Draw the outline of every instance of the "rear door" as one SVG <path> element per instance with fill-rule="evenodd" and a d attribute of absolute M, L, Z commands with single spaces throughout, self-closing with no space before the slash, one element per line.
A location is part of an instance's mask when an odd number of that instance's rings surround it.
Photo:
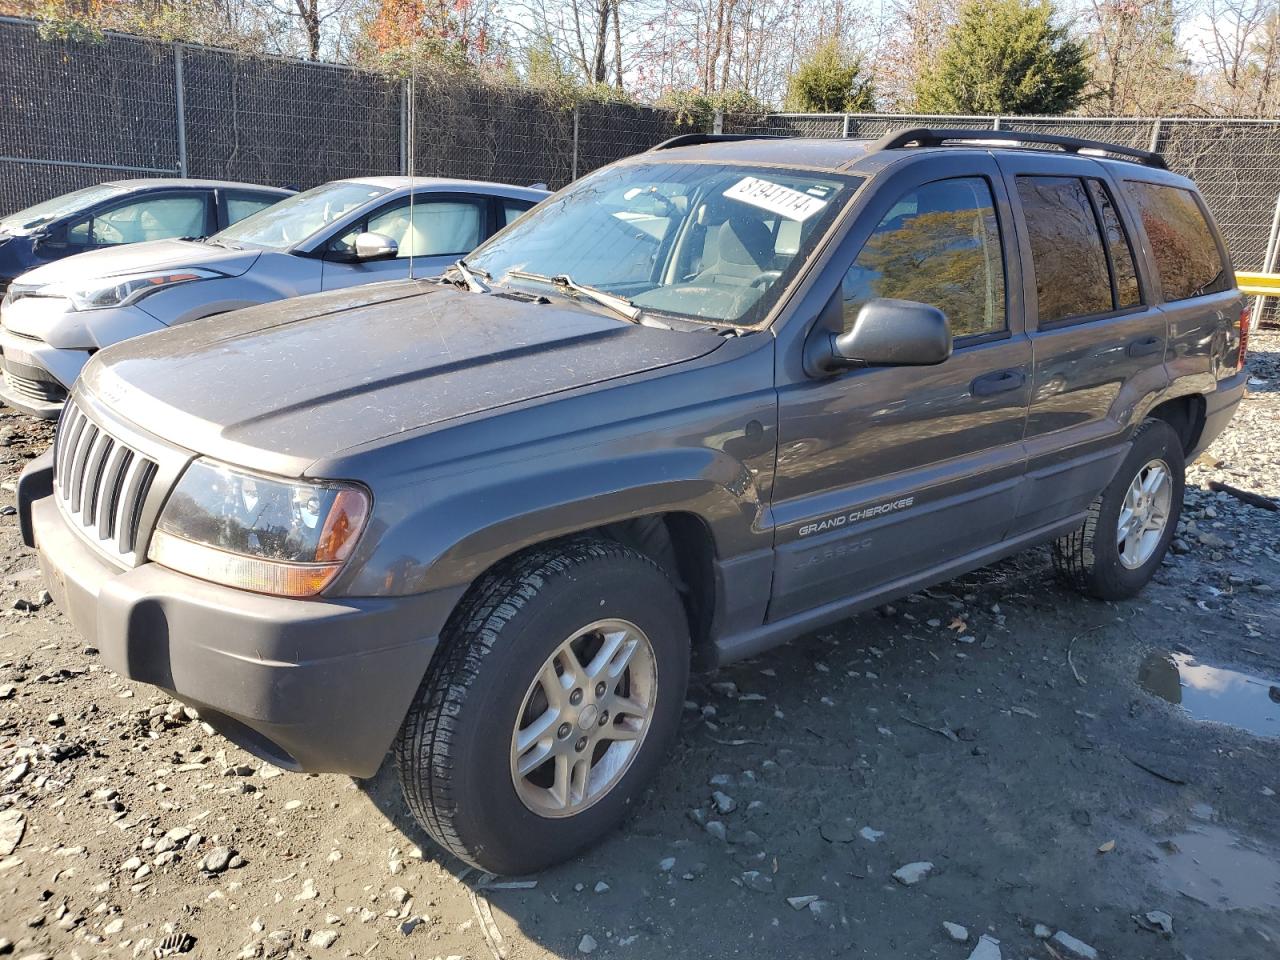
<path fill-rule="evenodd" d="M 1015 518 L 1014 532 L 1036 531 L 1082 512 L 1108 482 L 1124 452 L 1133 408 L 1168 383 L 1163 364 L 1168 344 L 1167 321 L 1145 272 L 1136 270 L 1135 226 L 1124 203 L 1117 202 L 1118 186 L 1108 173 L 1116 164 L 1028 151 L 1002 154 L 999 161 L 1015 204 L 1027 307 L 1027 331 L 1033 350 L 1032 387 L 1026 427 L 1027 475 Z"/>
<path fill-rule="evenodd" d="M 401 279 L 409 276 L 409 263 L 412 255 L 414 277 L 429 277 L 438 275 L 457 259 L 466 255 L 491 233 L 494 216 L 489 197 L 460 193 L 417 195 L 411 208 L 408 196 L 399 198 L 380 207 L 360 222 L 327 242 L 324 255 L 323 289 L 332 289 L 384 280 Z M 361 232 L 378 233 L 397 242 L 398 252 L 395 258 L 361 262 L 353 258 L 355 238 Z"/>
<path fill-rule="evenodd" d="M 883 179 L 824 274 L 846 330 L 863 303 L 875 297 L 914 300 L 938 306 L 949 317 L 954 343 L 953 356 L 937 367 L 861 368 L 822 378 L 807 377 L 796 357 L 803 347 L 784 334 L 779 345 L 779 450 L 773 502 L 776 535 L 774 588 L 768 615 L 773 621 L 830 604 L 842 604 L 947 568 L 1002 541 L 1024 464 L 1021 441 L 1029 387 L 1031 350 L 1021 326 L 1020 288 L 1010 210 L 998 168 L 991 156 L 971 150 L 922 159 Z"/>

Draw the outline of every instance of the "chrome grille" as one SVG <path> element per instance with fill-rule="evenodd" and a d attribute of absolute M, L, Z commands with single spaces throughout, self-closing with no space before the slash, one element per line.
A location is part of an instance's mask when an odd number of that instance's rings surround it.
<path fill-rule="evenodd" d="M 68 518 L 102 549 L 131 562 L 136 549 L 142 509 L 159 467 L 155 462 L 110 435 L 88 418 L 72 400 L 66 405 L 55 443 L 54 489 L 61 507 Z"/>

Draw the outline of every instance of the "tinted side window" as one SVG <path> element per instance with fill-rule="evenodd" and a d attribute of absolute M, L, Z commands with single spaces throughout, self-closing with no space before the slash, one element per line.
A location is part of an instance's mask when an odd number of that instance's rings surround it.
<path fill-rule="evenodd" d="M 1041 324 L 1077 317 L 1111 312 L 1113 308 L 1111 284 L 1102 238 L 1090 199 L 1080 179 L 1061 177 L 1017 177 L 1018 191 L 1027 225 L 1037 289 L 1038 317 Z"/>
<path fill-rule="evenodd" d="M 202 195 L 147 198 L 124 204 L 107 211 L 103 211 L 71 225 L 68 231 L 68 241 L 73 244 L 116 245 L 179 237 L 199 237 L 206 234 L 207 199 Z"/>
<path fill-rule="evenodd" d="M 511 223 L 534 205 L 533 202 L 508 199 L 502 200 L 503 210 L 503 226 L 507 225 Z"/>
<path fill-rule="evenodd" d="M 1128 180 L 1126 186 L 1137 207 L 1154 254 L 1165 300 L 1174 301 L 1229 289 L 1233 281 L 1226 270 L 1209 224 L 1191 192 L 1180 188 Z"/>
<path fill-rule="evenodd" d="M 946 313 L 954 338 L 1001 331 L 1006 328 L 1005 278 L 999 228 L 990 187 L 985 179 L 974 177 L 932 182 L 905 195 L 891 209 L 867 241 L 843 281 L 844 327 L 848 331 L 864 302 L 877 298 L 895 298 L 931 304 Z"/>
<path fill-rule="evenodd" d="M 1141 300 L 1131 245 L 1120 221 L 1108 189 L 1100 180 L 1089 179 L 1087 183 L 1102 220 L 1115 281 L 1116 306 L 1121 309 L 1139 305 Z"/>
<path fill-rule="evenodd" d="M 228 225 L 236 223 L 248 216 L 276 203 L 284 198 L 270 195 L 238 194 L 228 194 L 226 198 L 227 218 Z"/>

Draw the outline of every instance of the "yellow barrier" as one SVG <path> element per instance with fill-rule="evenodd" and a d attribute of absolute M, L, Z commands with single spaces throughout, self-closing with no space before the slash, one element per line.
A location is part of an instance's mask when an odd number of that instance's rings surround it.
<path fill-rule="evenodd" d="M 1237 286 L 1242 293 L 1252 296 L 1280 296 L 1280 274 L 1241 271 L 1236 273 Z"/>

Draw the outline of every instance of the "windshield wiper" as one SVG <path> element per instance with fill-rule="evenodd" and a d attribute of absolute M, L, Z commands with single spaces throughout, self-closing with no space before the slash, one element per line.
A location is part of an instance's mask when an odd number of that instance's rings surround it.
<path fill-rule="evenodd" d="M 241 251 L 245 249 L 243 246 L 232 241 L 215 237 L 208 237 L 203 242 L 208 245 L 211 245 L 233 250 Z"/>
<path fill-rule="evenodd" d="M 468 290 L 479 293 L 491 293 L 491 288 L 479 278 L 482 277 L 486 280 L 491 280 L 492 278 L 488 271 L 478 268 L 470 267 L 464 259 L 458 259 L 452 266 L 460 275 Z"/>
<path fill-rule="evenodd" d="M 564 274 L 549 276 L 517 269 L 506 271 L 506 276 L 546 283 L 581 295 L 609 309 L 633 323 L 639 323 L 642 311 L 625 298 L 602 291 L 592 287 L 576 283 L 570 276 Z"/>

